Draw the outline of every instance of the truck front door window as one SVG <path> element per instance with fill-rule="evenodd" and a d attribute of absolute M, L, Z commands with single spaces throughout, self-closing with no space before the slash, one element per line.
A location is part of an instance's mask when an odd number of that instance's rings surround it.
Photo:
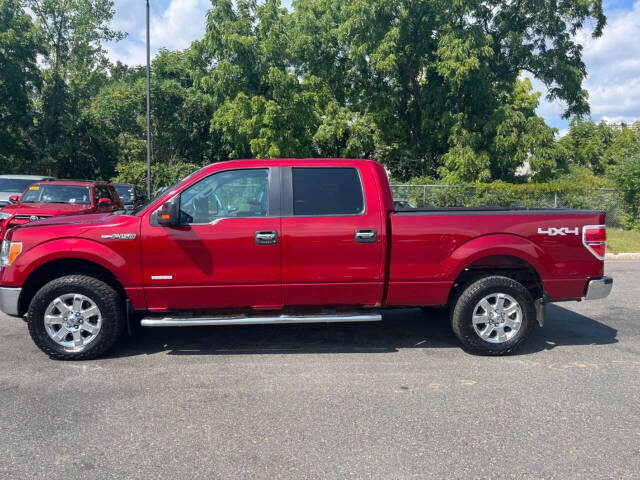
<path fill-rule="evenodd" d="M 180 200 L 180 210 L 181 224 L 200 224 L 209 223 L 218 218 L 242 218 L 267 216 L 268 208 L 268 169 L 248 169 L 246 170 L 232 170 L 217 173 L 206 178 L 182 192 Z"/>

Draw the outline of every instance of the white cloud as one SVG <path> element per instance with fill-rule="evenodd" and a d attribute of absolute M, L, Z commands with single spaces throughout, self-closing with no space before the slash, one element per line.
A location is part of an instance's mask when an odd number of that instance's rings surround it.
<path fill-rule="evenodd" d="M 184 49 L 194 40 L 202 38 L 205 31 L 206 13 L 211 6 L 210 0 L 151 0 L 150 4 L 151 18 L 151 51 L 152 57 L 160 48 L 175 49 Z M 140 65 L 146 63 L 146 31 L 145 2 L 141 0 L 134 2 L 130 0 L 114 0 L 115 15 L 111 26 L 129 34 L 125 40 L 118 42 L 112 42 L 106 45 L 108 56 L 114 62 L 118 60 L 128 65 Z M 291 10 L 291 0 L 281 0 L 281 5 Z"/>
<path fill-rule="evenodd" d="M 579 40 L 584 44 L 583 58 L 588 68 L 588 75 L 585 86 L 589 92 L 592 116 L 597 119 L 612 119 L 632 121 L 640 119 L 640 2 L 636 0 L 631 11 L 620 11 L 610 14 L 608 23 L 601 38 L 597 39 L 590 38 L 590 32 L 581 32 Z"/>
<path fill-rule="evenodd" d="M 588 75 L 583 87 L 588 91 L 592 117 L 597 121 L 603 120 L 613 122 L 640 120 L 640 0 L 636 0 L 631 10 L 619 10 L 607 12 L 608 21 L 601 38 L 591 38 L 592 28 L 587 28 L 578 33 L 575 40 L 583 45 L 583 60 L 587 67 Z M 553 124 L 557 125 L 563 123 L 560 119 L 564 105 L 559 101 L 551 103 L 542 98 L 538 113 Z M 546 90 L 540 82 L 534 81 L 534 88 L 546 94 Z"/>
<path fill-rule="evenodd" d="M 169 4 L 164 9 L 161 3 L 151 1 L 150 30 L 152 56 L 161 48 L 174 49 L 185 49 L 193 40 L 201 38 L 205 31 L 206 12 L 210 8 L 211 4 L 209 0 L 170 0 Z M 130 0 L 115 0 L 115 9 L 116 13 L 112 22 L 113 27 L 129 34 L 127 38 L 120 42 L 110 42 L 106 47 L 109 58 L 113 61 L 119 60 L 129 65 L 138 65 L 146 63 L 146 28 L 145 3 L 141 1 L 135 3 Z"/>
<path fill-rule="evenodd" d="M 174 50 L 177 49 L 184 49 L 194 40 L 202 37 L 205 31 L 206 13 L 211 4 L 208 0 L 172 0 L 169 6 L 165 11 L 160 18 L 155 18 L 151 26 L 151 40 L 159 46 Z"/>

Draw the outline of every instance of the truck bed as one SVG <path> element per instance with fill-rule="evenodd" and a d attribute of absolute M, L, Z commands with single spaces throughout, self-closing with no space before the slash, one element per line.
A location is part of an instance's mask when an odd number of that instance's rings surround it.
<path fill-rule="evenodd" d="M 417 208 L 393 211 L 389 217 L 391 229 L 391 252 L 389 266 L 389 283 L 386 301 L 388 305 L 409 305 L 422 301 L 426 305 L 444 305 L 455 280 L 465 268 L 474 268 L 474 261 L 492 262 L 496 265 L 521 265 L 522 261 L 536 271 L 552 300 L 579 298 L 584 295 L 586 279 L 603 276 L 603 266 L 584 245 L 581 233 L 585 225 L 602 225 L 605 220 L 605 212 L 593 210 L 508 208 Z"/>

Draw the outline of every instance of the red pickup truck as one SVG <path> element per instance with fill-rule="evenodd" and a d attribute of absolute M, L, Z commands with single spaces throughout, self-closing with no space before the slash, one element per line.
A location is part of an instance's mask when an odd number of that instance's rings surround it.
<path fill-rule="evenodd" d="M 160 197 L 128 214 L 116 213 L 67 216 L 33 222 L 9 231 L 1 248 L 0 309 L 11 316 L 25 316 L 34 342 L 53 359 L 83 359 L 101 356 L 134 321 L 146 327 L 288 323 L 377 321 L 383 308 L 450 305 L 452 329 L 468 352 L 500 356 L 514 351 L 544 318 L 544 304 L 553 301 L 603 298 L 609 294 L 613 280 L 602 275 L 606 238 L 603 212 L 566 210 L 458 209 L 395 209 L 384 167 L 374 161 L 333 159 L 234 160 L 207 166 L 165 191 Z"/>
<path fill-rule="evenodd" d="M 105 182 L 56 180 L 32 183 L 21 195 L 13 195 L 9 198 L 12 203 L 0 209 L 0 241 L 8 229 L 37 220 L 56 216 L 99 212 L 104 213 L 123 209 L 124 207 L 120 199 L 112 185 Z"/>

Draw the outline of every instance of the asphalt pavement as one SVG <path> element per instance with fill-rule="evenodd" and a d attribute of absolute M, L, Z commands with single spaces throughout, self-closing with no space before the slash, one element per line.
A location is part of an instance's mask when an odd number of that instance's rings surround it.
<path fill-rule="evenodd" d="M 640 478 L 640 261 L 611 261 L 605 269 L 615 280 L 612 296 L 604 300 L 549 306 L 546 326 L 536 331 L 518 355 L 501 358 L 476 357 L 461 351 L 442 311 L 403 310 L 385 314 L 383 323 L 146 329 L 137 337 L 123 342 L 105 359 L 81 362 L 52 362 L 33 345 L 23 321 L 0 315 L 0 478 L 16 479 L 183 478 L 403 479 L 408 478 Z"/>

